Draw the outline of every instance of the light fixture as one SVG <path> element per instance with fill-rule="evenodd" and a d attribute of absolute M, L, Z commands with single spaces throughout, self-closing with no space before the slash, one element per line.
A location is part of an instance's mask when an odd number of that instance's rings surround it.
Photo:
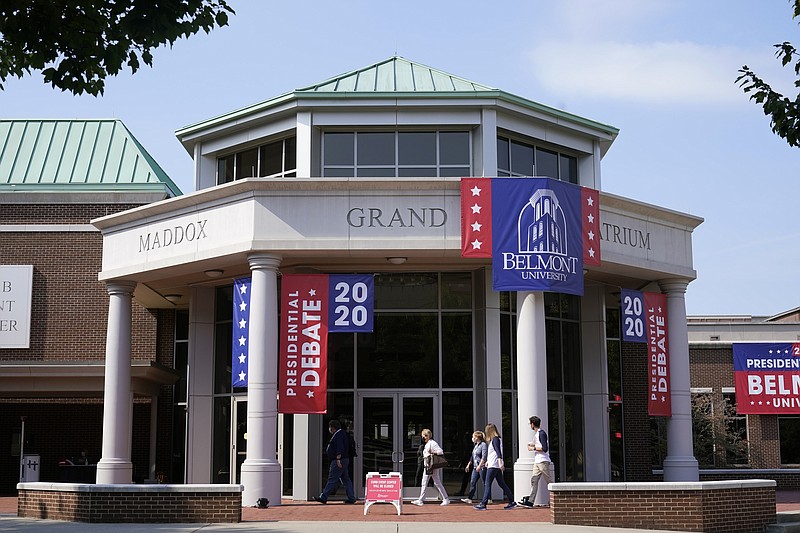
<path fill-rule="evenodd" d="M 217 278 L 223 275 L 224 271 L 225 270 L 219 269 L 211 269 L 205 271 L 206 276 L 210 277 L 211 278 Z"/>
<path fill-rule="evenodd" d="M 177 294 L 166 294 L 168 295 L 164 295 L 164 298 L 170 302 L 174 304 L 176 304 L 181 300 L 182 296 L 183 295 Z"/>
<path fill-rule="evenodd" d="M 388 257 L 387 260 L 390 263 L 396 265 L 400 265 L 406 262 L 408 258 L 404 257 Z"/>

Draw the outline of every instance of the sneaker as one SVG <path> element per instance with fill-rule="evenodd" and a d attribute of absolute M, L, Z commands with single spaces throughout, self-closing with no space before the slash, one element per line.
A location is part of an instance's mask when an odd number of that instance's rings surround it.
<path fill-rule="evenodd" d="M 522 501 L 518 502 L 519 504 L 528 508 L 533 508 L 534 506 L 535 505 L 526 498 Z"/>
<path fill-rule="evenodd" d="M 441 506 L 445 506 L 450 504 L 451 503 L 449 499 L 444 499 L 440 504 Z"/>
<path fill-rule="evenodd" d="M 423 504 L 423 502 L 419 500 L 412 500 L 410 503 L 417 506 L 422 506 Z"/>
<path fill-rule="evenodd" d="M 487 503 L 489 504 L 493 504 L 493 500 L 491 499 L 489 499 Z"/>
<path fill-rule="evenodd" d="M 548 504 L 538 504 L 533 507 L 540 508 L 548 508 L 551 506 Z"/>
<path fill-rule="evenodd" d="M 318 496 L 313 496 L 313 500 L 319 503 L 326 504 L 327 502 L 327 500 L 322 498 Z"/>
<path fill-rule="evenodd" d="M 476 510 L 482 511 L 483 510 L 487 510 L 487 509 L 486 505 L 482 504 L 479 504 L 472 507 Z"/>
<path fill-rule="evenodd" d="M 506 510 L 508 510 L 513 509 L 517 507 L 517 503 L 513 501 L 504 506 L 505 511 Z"/>
<path fill-rule="evenodd" d="M 347 504 L 355 504 L 357 500 L 345 500 L 344 503 Z"/>
<path fill-rule="evenodd" d="M 460 501 L 467 504 L 471 504 L 474 502 L 471 499 L 467 498 L 462 498 Z"/>

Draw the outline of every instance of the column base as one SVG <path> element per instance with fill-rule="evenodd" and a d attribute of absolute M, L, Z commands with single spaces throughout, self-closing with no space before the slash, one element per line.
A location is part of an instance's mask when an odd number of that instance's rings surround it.
<path fill-rule="evenodd" d="M 101 458 L 97 465 L 96 474 L 96 484 L 131 484 L 133 467 L 131 462 L 120 458 Z"/>
<path fill-rule="evenodd" d="M 243 507 L 255 506 L 259 498 L 268 498 L 270 506 L 280 505 L 282 492 L 281 483 L 281 465 L 276 461 L 246 459 L 241 468 L 241 482 L 244 487 L 242 502 Z"/>
<path fill-rule="evenodd" d="M 523 497 L 529 496 L 531 491 L 531 480 L 534 462 L 533 458 L 519 458 L 514 464 L 514 484 L 513 489 L 516 500 L 521 501 Z M 550 494 L 546 484 L 543 479 L 540 479 L 536 499 L 533 503 L 536 505 L 542 505 L 549 504 Z M 550 463 L 550 475 L 553 482 L 555 481 L 553 463 Z"/>
<path fill-rule="evenodd" d="M 663 465 L 663 482 L 699 482 L 699 468 L 698 463 L 693 456 L 669 456 L 665 458 Z"/>

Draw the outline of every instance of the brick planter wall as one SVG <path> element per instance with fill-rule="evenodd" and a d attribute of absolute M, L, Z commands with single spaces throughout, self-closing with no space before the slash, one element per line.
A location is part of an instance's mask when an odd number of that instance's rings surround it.
<path fill-rule="evenodd" d="M 551 515 L 554 524 L 561 524 L 717 533 L 763 533 L 765 525 L 776 523 L 775 481 L 765 480 L 688 483 L 551 483 Z"/>
<path fill-rule="evenodd" d="M 94 485 L 55 483 L 20 483 L 18 487 L 18 517 L 93 523 L 237 523 L 241 521 L 242 489 L 241 485 Z"/>

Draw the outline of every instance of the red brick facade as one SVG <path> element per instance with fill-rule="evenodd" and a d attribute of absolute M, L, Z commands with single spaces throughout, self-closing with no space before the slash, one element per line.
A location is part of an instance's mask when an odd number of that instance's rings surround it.
<path fill-rule="evenodd" d="M 180 487 L 151 486 L 145 491 L 126 491 L 124 486 L 83 491 L 21 489 L 18 498 L 18 516 L 24 518 L 46 519 L 93 523 L 237 523 L 241 521 L 241 492 L 229 486 L 227 491 L 208 492 L 199 487 L 184 485 Z"/>
<path fill-rule="evenodd" d="M 0 264 L 33 265 L 30 349 L 0 349 L 0 363 L 34 365 L 50 363 L 61 365 L 94 363 L 100 365 L 104 363 L 109 296 L 104 283 L 98 281 L 102 255 L 102 237 L 99 231 L 5 231 L 0 234 Z M 39 454 L 41 458 L 40 481 L 59 481 L 63 477 L 58 465 L 59 461 L 77 456 L 83 448 L 93 463 L 101 458 L 103 408 L 101 392 L 49 392 L 0 396 L 0 435 L 10 436 L 21 427 L 21 417 L 25 415 L 25 453 Z M 0 210 L 0 225 L 69 225 L 87 224 L 95 218 L 130 209 L 136 205 L 107 203 L 19 204 L 4 204 Z M 148 310 L 133 302 L 132 309 L 132 361 L 137 362 L 157 362 L 167 367 L 173 367 L 174 310 Z M 134 481 L 149 478 L 150 416 L 150 398 L 136 397 L 133 413 L 133 449 Z M 157 468 L 168 472 L 171 460 L 172 386 L 164 386 L 158 402 L 158 421 Z M 11 456 L 11 438 L 0 439 L 0 494 L 13 493 L 19 476 L 18 456 Z"/>
<path fill-rule="evenodd" d="M 692 490 L 679 489 L 669 490 L 639 490 L 630 487 L 617 490 L 559 490 L 551 492 L 551 514 L 553 524 L 671 530 L 693 532 L 724 533 L 762 533 L 766 525 L 776 522 L 775 487 L 753 487 Z"/>

